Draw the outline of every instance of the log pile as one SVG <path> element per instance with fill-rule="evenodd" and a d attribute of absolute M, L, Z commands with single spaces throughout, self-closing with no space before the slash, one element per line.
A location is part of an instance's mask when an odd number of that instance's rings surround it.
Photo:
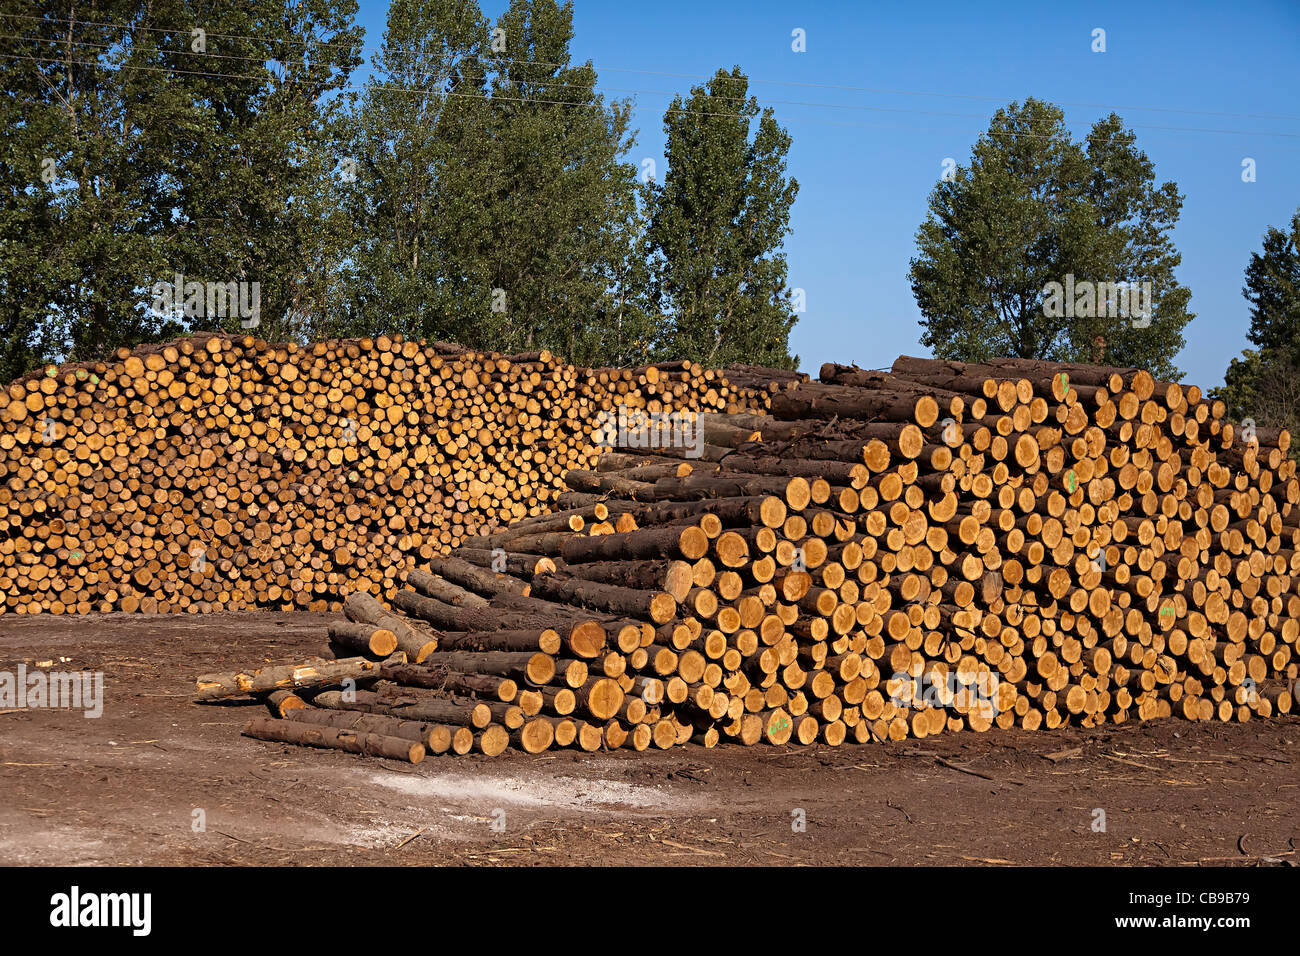
<path fill-rule="evenodd" d="M 332 609 L 347 589 L 389 594 L 408 569 L 457 545 L 468 535 L 544 511 L 562 489 L 563 472 L 594 463 L 591 419 L 617 403 L 653 412 L 677 410 L 730 411 L 763 409 L 768 385 L 794 382 L 787 372 L 766 380 L 752 369 L 739 369 L 744 386 L 692 363 L 674 363 L 629 370 L 579 368 L 560 363 L 548 352 L 509 356 L 471 352 L 458 346 L 385 337 L 324 342 L 309 346 L 274 345 L 252 338 L 214 335 L 118 352 L 112 362 L 53 366 L 12 382 L 0 400 L 0 613 L 195 612 L 245 608 Z"/>
<path fill-rule="evenodd" d="M 863 742 L 1012 727 L 1032 729 L 1169 717 L 1229 722 L 1290 712 L 1300 658 L 1300 489 L 1285 430 L 1242 434 L 1198 388 L 1157 381 L 1146 371 L 1001 360 L 980 366 L 902 357 L 888 374 L 828 364 L 817 383 L 793 382 L 773 392 L 770 413 L 703 414 L 704 452 L 692 460 L 675 447 L 632 441 L 567 474 L 554 510 L 475 537 L 409 573 L 386 607 L 367 595 L 349 597 L 343 608 L 352 625 L 333 639 L 338 652 L 355 656 L 376 633 L 410 629 L 398 653 L 350 695 L 323 679 L 295 708 L 246 728 L 253 736 L 296 743 L 300 723 L 409 740 L 418 732 L 430 753 L 669 747 L 677 744 Z"/>

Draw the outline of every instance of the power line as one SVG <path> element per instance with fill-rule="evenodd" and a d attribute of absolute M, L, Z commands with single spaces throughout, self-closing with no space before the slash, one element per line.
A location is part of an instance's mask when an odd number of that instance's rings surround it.
<path fill-rule="evenodd" d="M 962 118 L 983 119 L 983 114 L 873 106 L 858 104 L 841 104 L 799 100 L 765 99 L 764 104 L 815 108 Z M 1133 129 L 1159 129 L 1163 130 L 1220 133 L 1238 133 L 1256 135 L 1300 136 L 1300 134 L 1278 133 L 1135 125 Z M 680 91 L 601 86 L 603 92 L 657 95 L 672 97 L 682 96 Z M 252 61 L 266 63 L 268 58 L 225 54 L 203 53 L 198 56 Z M 47 42 L 62 43 L 61 39 L 0 34 L 0 40 L 34 40 Z M 594 89 L 592 84 L 556 82 L 543 84 L 552 87 Z M 370 83 L 370 88 L 417 92 L 424 92 L 393 85 Z M 115 45 L 95 43 L 73 39 L 72 43 L 102 49 L 116 49 Z M 719 96 L 715 98 L 727 101 L 746 103 L 751 97 L 745 96 Z M 540 65 L 532 61 L 510 60 L 504 62 Z M 745 114 L 699 114 L 704 115 L 724 115 L 740 117 Z M 503 82 L 515 85 L 519 82 L 507 79 Z M 438 95 L 472 95 L 468 94 L 439 93 Z M 145 68 L 124 64 L 122 68 Z M 355 91 L 357 86 L 348 86 Z M 486 62 L 500 62 L 490 59 Z"/>
<path fill-rule="evenodd" d="M 72 18 L 64 19 L 5 13 L 0 13 L 0 16 L 59 27 L 66 25 L 75 25 L 106 29 L 189 35 L 189 30 L 182 28 L 172 28 L 150 27 L 137 24 L 88 21 Z M 350 48 L 353 44 L 342 41 L 328 41 L 317 38 L 310 40 L 290 40 L 282 38 L 262 38 L 249 35 L 213 33 L 205 31 L 205 36 L 226 39 L 249 40 L 257 42 L 273 42 L 290 43 L 302 46 L 346 46 Z"/>
<path fill-rule="evenodd" d="M 743 81 L 754 84 L 835 90 L 849 92 L 941 98 L 955 98 L 1004 103 L 1017 99 L 976 94 L 910 90 L 782 80 L 769 80 L 745 77 Z M 1300 116 L 1258 113 L 1178 109 L 1166 107 L 1122 106 L 1062 100 L 1057 105 L 1083 108 L 1166 113 L 1300 122 Z M 61 20 L 18 14 L 0 14 L 0 16 L 58 26 L 70 24 L 100 28 L 189 35 L 184 28 L 174 29 L 73 19 Z M 205 33 L 209 37 L 265 43 L 280 43 L 304 47 L 319 46 L 327 47 L 340 46 L 351 49 L 354 44 L 346 41 L 308 40 L 293 40 L 286 38 L 265 38 L 241 34 Z M 710 81 L 742 81 L 725 75 L 707 75 L 592 65 L 596 72 L 618 72 Z M 574 69 L 571 63 L 564 63 L 502 58 L 481 58 L 486 62 L 517 64 L 554 68 Z M 954 114 L 938 112 L 915 111 L 927 115 L 976 116 L 978 114 Z M 789 105 L 819 105 L 831 108 L 849 108 L 831 104 L 803 104 L 796 101 L 785 101 Z M 656 93 L 661 91 L 622 90 L 622 92 L 641 92 Z M 1177 127 L 1142 127 L 1153 129 L 1181 129 Z M 256 58 L 231 56 L 231 58 L 250 59 Z M 397 52 L 415 52 L 397 48 Z M 1220 132 L 1209 130 L 1194 130 L 1208 132 Z"/>
<path fill-rule="evenodd" d="M 841 104 L 807 101 L 767 99 L 766 104 L 874 112 L 884 112 L 964 118 L 983 119 L 982 114 L 959 113 L 942 111 L 914 110 L 902 108 L 868 106 L 860 104 Z M 78 45 L 107 50 L 118 49 L 117 45 L 95 43 L 83 40 L 66 41 L 56 38 L 37 37 L 0 34 L 0 40 L 27 40 L 56 43 L 70 42 Z M 656 95 L 674 97 L 682 95 L 679 91 L 612 87 L 602 86 L 604 92 Z M 197 56 L 260 62 L 264 64 L 276 58 L 210 53 L 205 52 Z M 594 89 L 593 84 L 573 83 L 545 83 L 546 86 L 584 89 Z M 744 96 L 719 96 L 714 97 L 721 100 L 745 103 L 752 97 Z M 397 86 L 378 84 L 371 84 L 372 88 L 389 89 L 405 89 Z M 145 68 L 141 65 L 123 64 L 122 68 Z M 534 61 L 511 60 L 512 63 L 533 63 Z M 56 62 L 78 62 L 59 58 Z M 507 78 L 505 83 L 518 83 Z M 172 69 L 169 67 L 155 67 L 155 69 Z M 170 51 L 184 54 L 186 51 Z"/>
<path fill-rule="evenodd" d="M 121 48 L 119 44 L 109 44 L 97 43 L 86 40 L 70 40 L 63 38 L 0 34 L 0 40 L 32 41 L 53 43 L 57 45 L 68 43 L 105 50 L 113 50 Z M 201 56 L 206 58 L 227 59 L 258 62 L 264 64 L 270 60 L 279 60 L 275 56 L 250 56 L 231 54 L 209 53 L 196 54 L 188 50 L 171 50 L 161 47 L 156 47 L 157 52 Z"/>
<path fill-rule="evenodd" d="M 264 81 L 266 75 L 220 73 L 136 64 L 123 64 L 107 67 L 97 61 L 66 58 L 45 58 L 26 55 L 0 53 L 0 58 L 92 67 L 111 72 L 131 70 L 200 76 L 218 79 Z M 595 103 L 589 103 L 521 97 L 507 97 L 496 94 L 463 93 L 414 89 L 368 82 L 363 88 L 348 84 L 339 89 L 355 92 L 377 89 L 413 95 L 479 99 L 484 101 L 509 102 L 576 107 L 596 107 Z M 1224 135 L 1246 135 L 1300 138 L 1300 133 L 1141 125 L 1134 125 L 1130 128 L 1178 132 L 1202 133 Z M 912 132 L 947 132 L 951 131 L 910 127 L 891 127 L 880 124 L 850 123 L 807 117 L 773 115 L 772 119 L 783 123 L 796 122 L 875 129 L 901 129 Z M 741 119 L 753 119 L 751 114 L 670 108 L 664 114 Z M 955 114 L 887 108 L 857 107 L 864 110 L 924 115 L 952 116 L 970 118 L 974 114 Z M 980 130 L 973 135 L 1012 136 L 1051 139 L 1054 135 L 1044 133 Z M 658 94 L 664 91 L 624 90 L 624 92 Z M 649 109 L 638 104 L 630 104 L 633 111 Z"/>
<path fill-rule="evenodd" d="M 0 40 L 26 40 L 59 44 L 70 43 L 102 50 L 115 50 L 121 47 L 117 44 L 105 44 L 84 40 L 68 40 L 58 38 L 0 34 Z M 206 58 L 231 59 L 265 64 L 285 61 L 273 56 L 251 56 L 205 52 L 197 55 Z M 612 92 L 641 93 L 671 96 L 680 95 L 680 91 L 668 91 L 604 87 L 604 90 Z M 594 90 L 596 84 L 580 83 L 546 82 L 548 87 L 576 88 L 586 90 Z M 830 108 L 855 108 L 836 104 L 796 103 L 792 105 L 824 106 Z M 717 96 L 718 99 L 746 103 L 751 97 Z M 484 62 L 529 63 L 535 65 L 554 65 L 530 61 L 517 60 L 503 61 L 489 59 Z M 183 50 L 167 50 L 163 48 L 155 48 L 160 52 L 193 55 Z M 379 88 L 397 89 L 401 87 L 370 84 Z M 958 116 L 964 115 L 979 119 L 978 114 L 942 114 Z M 77 62 L 52 57 L 59 62 Z M 504 83 L 519 83 L 507 78 Z M 143 68 L 135 65 L 123 65 L 128 67 Z M 786 104 L 790 101 L 772 101 Z M 870 107 L 857 107 L 865 109 Z"/>

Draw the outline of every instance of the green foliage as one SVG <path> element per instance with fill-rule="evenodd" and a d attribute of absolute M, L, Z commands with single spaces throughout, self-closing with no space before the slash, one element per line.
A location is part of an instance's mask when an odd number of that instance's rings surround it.
<path fill-rule="evenodd" d="M 1230 418 L 1240 421 L 1251 417 L 1260 426 L 1283 427 L 1300 436 L 1300 213 L 1299 209 L 1291 220 L 1289 233 L 1271 226 L 1265 235 L 1262 252 L 1253 253 L 1246 270 L 1246 283 L 1242 293 L 1251 305 L 1251 324 L 1247 339 L 1260 348 L 1244 350 L 1241 357 L 1232 359 L 1225 375 L 1225 385 L 1211 393 L 1213 398 L 1224 400 Z"/>
<path fill-rule="evenodd" d="M 551 350 L 579 363 L 636 365 L 673 353 L 709 360 L 792 364 L 784 345 L 792 321 L 781 246 L 796 186 L 782 177 L 789 138 L 765 113 L 751 142 L 746 133 L 758 110 L 737 70 L 713 106 L 742 116 L 692 129 L 669 112 L 671 188 L 658 193 L 637 184 L 630 103 L 603 99 L 591 63 L 572 64 L 573 5 L 552 0 L 516 0 L 490 25 L 475 0 L 393 0 L 372 78 L 358 96 L 348 89 L 362 47 L 355 0 L 105 0 L 83 10 L 49 0 L 14 0 L 6 8 L 15 40 L 3 65 L 5 138 L 0 146 L 0 375 L 7 379 L 48 360 L 101 358 L 117 347 L 218 328 L 278 341 L 393 332 L 504 351 Z M 259 324 L 182 287 L 175 295 L 197 306 L 187 313 L 158 299 L 180 274 L 186 284 L 259 286 Z M 692 154 L 696 141 L 713 143 L 705 164 Z M 716 93 L 696 90 L 691 101 L 708 109 Z M 688 223 L 695 210 L 709 217 L 703 232 Z M 689 313 L 670 324 L 664 313 L 686 305 Z"/>
<path fill-rule="evenodd" d="M 1246 271 L 1246 285 L 1242 291 L 1251 306 L 1251 325 L 1248 338 L 1262 349 L 1270 351 L 1293 351 L 1300 347 L 1300 209 L 1290 220 L 1290 233 L 1270 227 L 1265 235 L 1262 253 L 1253 253 Z"/>
<path fill-rule="evenodd" d="M 1224 400 L 1228 418 L 1240 422 L 1250 418 L 1259 426 L 1286 428 L 1294 435 L 1300 436 L 1300 366 L 1295 348 L 1275 352 L 1246 349 L 1240 358 L 1233 358 L 1225 374 L 1225 386 L 1210 392 L 1210 398 Z"/>
<path fill-rule="evenodd" d="M 1191 293 L 1173 277 L 1180 258 L 1170 239 L 1183 202 L 1174 183 L 1156 185 L 1153 165 L 1114 113 L 1095 123 L 1083 144 L 1074 142 L 1065 128 L 1061 109 L 1032 98 L 998 111 L 973 150 L 971 162 L 935 187 L 929 199 L 929 215 L 917 232 L 918 256 L 911 263 L 911 285 L 923 318 L 922 342 L 941 358 L 977 361 L 1000 356 L 1141 366 L 1164 378 L 1179 375 L 1171 361 L 1184 343 L 1182 330 L 1194 316 L 1186 311 Z M 1067 275 L 1092 283 L 1151 282 L 1151 311 L 1147 319 L 1049 314 L 1043 291 L 1050 282 L 1065 284 Z"/>
<path fill-rule="evenodd" d="M 639 225 L 634 167 L 622 160 L 632 143 L 629 105 L 606 102 L 595 92 L 596 74 L 590 63 L 571 66 L 572 6 L 548 0 L 515 0 L 494 26 L 505 49 L 492 49 L 493 33 L 472 0 L 397 0 L 390 9 L 388 31 L 377 67 L 380 79 L 368 86 L 357 121 L 364 181 L 358 183 L 357 214 L 363 231 L 356 313 L 410 334 L 506 351 L 550 349 L 575 361 L 627 361 L 633 357 L 641 320 L 628 303 L 636 269 L 629 257 Z"/>
<path fill-rule="evenodd" d="M 259 282 L 262 316 L 285 317 L 316 308 L 322 273 L 319 262 L 330 237 L 314 195 L 327 168 L 337 106 L 325 95 L 343 87 L 360 45 L 353 0 L 306 0 L 289 6 L 278 0 L 108 0 L 77 10 L 70 24 L 65 3 L 19 0 L 6 13 L 43 19 L 8 21 L 19 38 L 3 68 L 5 133 L 0 211 L 0 287 L 5 375 L 53 358 L 93 359 L 116 347 L 175 335 L 188 328 L 239 327 L 240 317 L 159 315 L 152 311 L 154 282 L 171 282 L 176 273 L 198 282 Z M 287 330 L 284 320 L 258 331 L 270 338 Z M 205 30 L 203 51 L 190 31 Z"/>
<path fill-rule="evenodd" d="M 222 0 L 215 12 L 204 2 L 191 18 L 208 29 L 207 51 L 241 59 L 205 58 L 199 68 L 219 76 L 194 77 L 195 124 L 192 147 L 183 154 L 178 171 L 185 220 L 180 225 L 187 254 L 194 257 L 196 279 L 260 281 L 262 317 L 255 334 L 269 341 L 302 337 L 314 316 L 329 309 L 337 293 L 329 286 L 351 228 L 337 209 L 338 167 L 346 142 L 345 112 L 351 98 L 344 91 L 352 70 L 359 65 L 363 30 L 354 24 L 356 0 Z M 240 320 L 203 317 L 195 327 L 240 329 Z"/>
<path fill-rule="evenodd" d="M 687 112 L 679 96 L 666 118 L 670 170 L 664 188 L 637 188 L 636 167 L 625 160 L 633 142 L 630 105 L 598 96 L 594 68 L 571 64 L 572 6 L 548 0 L 515 0 L 491 28 L 473 0 L 398 0 L 391 6 L 385 42 L 355 120 L 361 177 L 346 203 L 359 231 L 352 272 L 353 295 L 344 326 L 355 332 L 383 328 L 504 351 L 550 349 L 578 362 L 629 365 L 669 357 L 792 365 L 785 343 L 793 321 L 780 246 L 797 186 L 782 176 L 789 137 L 765 114 L 751 143 L 748 128 L 758 109 L 739 70 L 714 79 L 725 91 L 696 89 Z M 684 113 L 696 111 L 731 113 L 699 124 Z"/>
<path fill-rule="evenodd" d="M 185 110 L 184 92 L 143 67 L 163 66 L 169 55 L 160 47 L 158 34 L 141 33 L 138 43 L 126 28 L 57 28 L 54 21 L 38 25 L 21 19 L 23 39 L 15 41 L 14 59 L 4 69 L 6 121 L 3 211 L 5 245 L 0 262 L 0 292 L 6 304 L 6 373 L 18 373 L 23 365 L 66 354 L 74 358 L 92 357 L 101 343 L 136 342 L 161 332 L 161 322 L 135 316 L 137 290 L 154 274 L 169 270 L 177 246 L 166 211 L 180 202 L 172 151 L 164 148 L 165 118 L 178 118 Z M 97 9 L 97 19 L 126 23 L 140 12 L 130 0 L 111 0 Z M 53 3 L 25 2 L 13 12 L 25 17 L 54 15 Z M 182 4 L 162 0 L 155 23 L 182 15 Z M 50 41 L 51 35 L 72 37 L 71 45 Z"/>
<path fill-rule="evenodd" d="M 693 88 L 689 98 L 676 97 L 665 114 L 667 175 L 650 189 L 651 216 L 646 242 L 651 259 L 650 300 L 657 311 L 670 317 L 659 344 L 660 354 L 716 365 L 744 362 L 792 369 L 798 362 L 788 351 L 788 336 L 796 320 L 787 283 L 787 264 L 781 245 L 789 230 L 790 209 L 799 188 L 796 180 L 785 176 L 786 156 L 792 139 L 774 120 L 770 108 L 763 111 L 751 139 L 751 125 L 760 112 L 756 98 L 747 95 L 748 79 L 737 66 L 730 73 L 720 69 L 706 85 Z"/>
<path fill-rule="evenodd" d="M 341 183 L 341 202 L 355 226 L 353 251 L 341 283 L 346 289 L 345 314 L 337 327 L 317 331 L 372 334 L 386 331 L 437 340 L 460 340 L 469 328 L 459 305 L 471 294 L 489 288 L 482 277 L 454 258 L 455 235 L 476 228 L 454 207 L 454 166 L 466 161 L 455 149 L 475 147 L 474 139 L 459 143 L 455 134 L 482 120 L 486 110 L 482 56 L 488 28 L 475 0 L 394 0 L 389 8 L 386 34 L 351 124 L 355 181 Z"/>

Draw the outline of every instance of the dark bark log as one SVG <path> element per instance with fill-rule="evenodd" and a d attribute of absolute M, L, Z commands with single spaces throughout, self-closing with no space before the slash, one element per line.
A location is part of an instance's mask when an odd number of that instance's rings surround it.
<path fill-rule="evenodd" d="M 672 595 L 664 591 L 645 591 L 558 574 L 537 576 L 533 582 L 533 592 L 539 596 L 578 604 L 617 615 L 636 618 L 645 617 L 657 624 L 671 620 L 676 614 L 677 604 Z"/>
<path fill-rule="evenodd" d="M 290 712 L 288 719 L 320 726 L 329 726 L 364 733 L 372 733 L 422 742 L 430 753 L 441 754 L 450 749 L 452 737 L 457 728 L 447 725 L 405 720 L 380 714 L 371 714 L 359 711 L 325 710 L 311 708 Z"/>
<path fill-rule="evenodd" d="M 574 491 L 587 493 L 610 494 L 634 500 L 655 500 L 655 485 L 642 481 L 631 480 L 620 475 L 604 474 L 578 469 L 571 469 L 565 473 L 564 480 L 567 487 Z"/>
<path fill-rule="evenodd" d="M 412 740 L 369 733 L 360 733 L 329 726 L 318 726 L 295 721 L 270 718 L 254 718 L 243 727 L 244 735 L 267 741 L 289 743 L 371 756 L 379 756 L 418 764 L 423 760 L 426 752 L 424 744 Z"/>
<path fill-rule="evenodd" d="M 572 622 L 579 615 L 575 613 L 540 614 L 533 611 L 491 607 L 480 609 L 457 608 L 431 598 L 427 598 L 410 591 L 399 591 L 393 596 L 394 604 L 404 612 L 432 624 L 438 628 L 450 630 L 493 631 L 536 629 L 539 634 L 542 630 Z"/>
<path fill-rule="evenodd" d="M 396 636 L 399 648 L 414 662 L 421 662 L 436 649 L 436 642 L 390 611 L 371 595 L 365 592 L 353 592 L 344 601 L 344 614 L 353 622 L 364 623 L 389 630 Z"/>
<path fill-rule="evenodd" d="M 511 702 L 518 693 L 517 683 L 512 679 L 495 674 L 477 673 L 450 670 L 444 663 L 445 655 L 441 653 L 434 657 L 435 666 L 407 664 L 401 665 L 387 665 L 381 670 L 382 678 L 404 685 L 445 690 L 450 693 L 472 695 L 483 698 Z"/>
<path fill-rule="evenodd" d="M 391 630 L 366 623 L 344 622 L 335 622 L 329 625 L 328 633 L 330 640 L 354 653 L 359 652 L 379 658 L 389 657 L 397 648 L 397 637 Z"/>
<path fill-rule="evenodd" d="M 266 698 L 266 703 L 273 716 L 282 718 L 287 716 L 294 710 L 304 709 L 308 706 L 302 697 L 288 690 L 278 690 L 269 694 Z"/>
<path fill-rule="evenodd" d="M 562 558 L 567 563 L 606 560 L 631 560 L 647 558 L 679 558 L 691 561 L 697 560 L 708 551 L 708 539 L 696 526 L 682 528 L 657 528 L 590 537 L 572 537 L 564 544 Z"/>
<path fill-rule="evenodd" d="M 439 641 L 439 651 L 540 651 L 550 654 L 557 653 L 561 645 L 559 635 L 552 631 L 553 642 L 547 642 L 546 630 L 528 629 L 493 631 L 443 631 Z M 438 663 L 436 654 L 431 663 Z"/>
<path fill-rule="evenodd" d="M 608 584 L 613 584 L 644 591 L 667 591 L 678 601 L 682 601 L 690 587 L 691 565 L 684 561 L 656 560 L 616 561 L 567 565 L 562 560 L 556 570 L 559 574 L 583 578 L 590 581 Z"/>
<path fill-rule="evenodd" d="M 801 505 L 791 500 L 790 479 L 779 476 L 756 476 L 720 474 L 716 475 L 693 475 L 682 478 L 662 479 L 655 483 L 656 491 L 661 499 L 705 498 L 760 497 L 770 495 L 779 496 L 793 506 L 801 507 L 806 504 L 806 497 Z"/>
<path fill-rule="evenodd" d="M 888 421 L 930 423 L 924 420 L 931 417 L 923 411 L 928 406 L 937 412 L 938 405 L 934 398 L 909 388 L 891 387 L 869 390 L 845 386 L 808 384 L 773 397 L 770 414 L 779 419 L 874 419 Z"/>
<path fill-rule="evenodd" d="M 463 547 L 456 549 L 456 556 L 480 567 L 493 569 L 494 572 L 507 574 L 528 581 L 537 573 L 547 573 L 556 569 L 552 558 L 544 555 L 515 552 L 503 552 L 505 549 L 493 550 Z"/>
<path fill-rule="evenodd" d="M 451 582 L 437 575 L 418 569 L 413 569 L 407 576 L 406 582 L 409 587 L 425 596 L 437 599 L 445 603 L 460 607 L 479 608 L 488 606 L 488 599 Z"/>
<path fill-rule="evenodd" d="M 428 563 L 428 571 L 471 591 L 489 597 L 504 593 L 526 593 L 526 585 L 511 576 L 486 570 L 451 554 L 450 556 L 432 558 Z"/>

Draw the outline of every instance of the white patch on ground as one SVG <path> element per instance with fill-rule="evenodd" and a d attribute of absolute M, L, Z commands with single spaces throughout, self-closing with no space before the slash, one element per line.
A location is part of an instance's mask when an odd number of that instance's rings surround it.
<path fill-rule="evenodd" d="M 530 808 L 562 808 L 591 811 L 607 808 L 658 809 L 670 806 L 679 809 L 689 801 L 658 788 L 593 777 L 559 776 L 497 776 L 442 773 L 431 775 L 385 774 L 378 773 L 370 775 L 371 782 L 410 796 L 435 801 L 472 802 L 480 807 L 508 804 Z"/>

